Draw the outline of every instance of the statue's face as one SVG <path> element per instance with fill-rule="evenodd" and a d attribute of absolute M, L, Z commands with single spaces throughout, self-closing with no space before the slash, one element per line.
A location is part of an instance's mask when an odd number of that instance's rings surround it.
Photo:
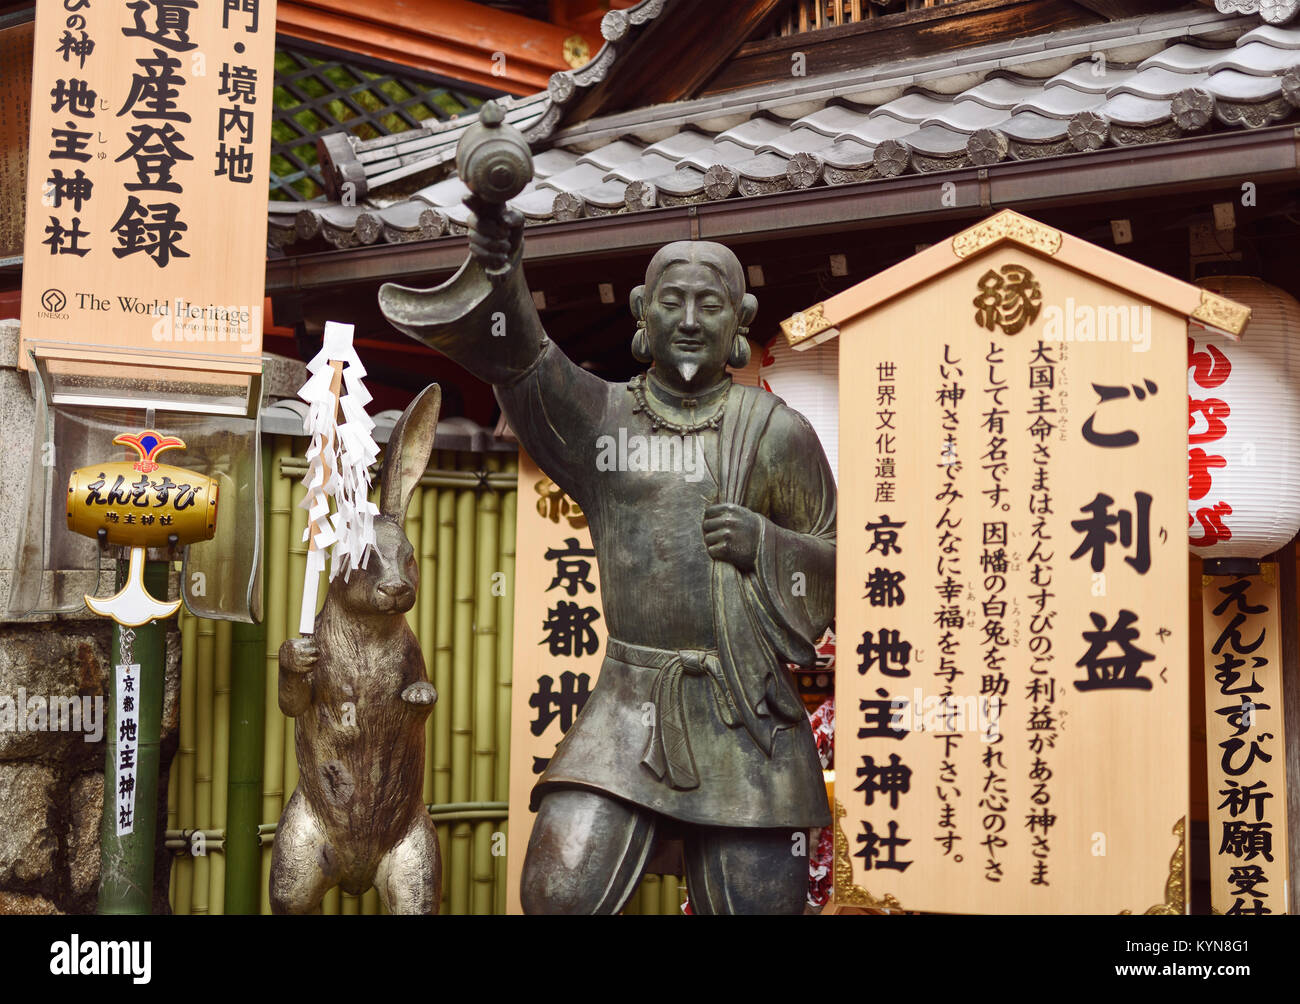
<path fill-rule="evenodd" d="M 738 325 L 737 315 L 716 272 L 700 263 L 675 263 L 663 272 L 644 311 L 645 322 L 656 373 L 667 382 L 686 388 L 708 386 L 723 372 Z"/>

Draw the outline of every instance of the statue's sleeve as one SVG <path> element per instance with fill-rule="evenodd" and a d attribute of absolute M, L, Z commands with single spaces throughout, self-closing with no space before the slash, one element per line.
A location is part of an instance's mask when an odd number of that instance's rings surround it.
<path fill-rule="evenodd" d="M 546 336 L 516 253 L 509 273 L 493 282 L 476 259 L 470 256 L 454 278 L 434 290 L 415 290 L 387 283 L 380 291 L 381 310 L 396 328 L 443 353 L 482 380 L 492 384 L 514 433 L 536 463 L 583 507 L 594 466 L 596 431 L 603 422 L 612 385 L 571 362 Z"/>
<path fill-rule="evenodd" d="M 543 338 L 534 363 L 514 378 L 494 387 L 495 394 L 518 440 L 532 459 L 586 511 L 590 510 L 589 488 L 595 475 L 598 431 L 603 426 L 612 385 L 572 362 L 557 345 Z"/>
<path fill-rule="evenodd" d="M 835 613 L 836 488 L 831 469 L 815 432 L 803 416 L 781 405 L 775 411 L 759 449 L 765 476 L 768 513 L 764 519 L 752 583 L 778 635 L 774 640 L 787 659 L 806 666 L 815 658 L 815 645 Z"/>

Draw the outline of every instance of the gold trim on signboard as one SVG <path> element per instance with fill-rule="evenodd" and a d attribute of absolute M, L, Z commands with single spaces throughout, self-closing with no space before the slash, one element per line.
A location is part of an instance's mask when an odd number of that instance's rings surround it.
<path fill-rule="evenodd" d="M 839 821 L 848 814 L 836 798 L 834 804 L 834 866 L 832 899 L 835 905 L 859 907 L 870 909 L 902 911 L 901 903 L 892 895 L 887 894 L 879 900 L 853 882 L 853 873 L 848 840 Z"/>
<path fill-rule="evenodd" d="M 952 237 L 952 250 L 960 258 L 967 258 L 1003 240 L 1009 239 L 1048 255 L 1055 255 L 1060 249 L 1062 242 L 1062 232 L 1005 209 L 991 218 Z"/>
<path fill-rule="evenodd" d="M 824 315 L 824 302 L 814 305 L 793 315 L 784 321 L 780 322 L 780 326 L 791 347 L 835 326 Z"/>
<path fill-rule="evenodd" d="M 1250 309 L 1203 288 L 1200 293 L 1200 303 L 1192 312 L 1191 316 L 1202 323 L 1234 335 L 1240 335 L 1251 315 Z"/>
<path fill-rule="evenodd" d="M 1271 587 L 1277 583 L 1278 568 L 1276 563 L 1260 562 L 1260 575 L 1263 582 Z M 1232 576 L 1216 576 L 1201 574 L 1201 585 L 1203 589 L 1210 586 L 1217 578 L 1228 578 Z"/>
<path fill-rule="evenodd" d="M 1186 853 L 1185 831 L 1186 827 L 1186 816 L 1179 819 L 1172 830 L 1178 841 L 1174 852 L 1170 860 L 1170 870 L 1165 889 L 1165 902 L 1153 906 L 1144 911 L 1144 915 L 1183 915 L 1186 911 L 1185 863 Z M 1123 910 L 1120 915 L 1133 915 L 1131 910 Z"/>

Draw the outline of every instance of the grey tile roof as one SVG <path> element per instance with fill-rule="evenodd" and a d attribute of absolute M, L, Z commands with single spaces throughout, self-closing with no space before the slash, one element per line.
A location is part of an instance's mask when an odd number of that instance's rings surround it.
<path fill-rule="evenodd" d="M 332 197 L 340 194 L 344 183 L 351 183 L 356 198 L 370 197 L 379 204 L 393 200 L 379 193 L 387 186 L 419 187 L 410 183 L 454 161 L 455 149 L 462 134 L 478 118 L 476 113 L 445 120 L 427 119 L 416 129 L 363 142 L 346 133 L 330 134 L 321 146 L 321 165 L 326 187 Z M 505 98 L 497 100 L 505 112 L 505 120 L 521 131 L 531 143 L 546 140 L 562 120 L 566 106 L 606 78 L 620 51 L 630 45 L 645 26 L 653 22 L 663 11 L 667 0 L 644 0 L 625 10 L 608 11 L 601 21 L 601 35 L 606 40 L 594 57 L 582 67 L 553 74 L 545 91 L 521 99 Z"/>
<path fill-rule="evenodd" d="M 1132 19 L 986 46 L 923 61 L 901 62 L 612 115 L 561 130 L 550 137 L 551 147 L 535 154 L 536 180 L 512 202 L 532 224 L 783 191 L 1062 154 L 1172 139 L 1196 130 L 1259 127 L 1297 116 L 1300 105 L 1300 25 L 1281 27 L 1211 10 L 1194 10 Z M 339 247 L 381 240 L 412 240 L 465 229 L 464 184 L 453 176 L 386 203 L 380 190 L 360 209 L 322 203 L 271 205 L 271 241 L 281 245 L 319 235 Z"/>

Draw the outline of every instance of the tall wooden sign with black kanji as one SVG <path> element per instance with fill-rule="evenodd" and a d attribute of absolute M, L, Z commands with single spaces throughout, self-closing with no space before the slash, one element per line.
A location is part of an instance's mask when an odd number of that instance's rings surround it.
<path fill-rule="evenodd" d="M 876 908 L 969 913 L 1185 912 L 1189 766 L 1186 317 L 1238 334 L 1249 312 L 1227 301 L 1007 210 L 792 318 L 783 327 L 797 346 L 840 335 L 840 442 L 837 625 L 842 657 L 837 679 L 835 903 Z"/>

